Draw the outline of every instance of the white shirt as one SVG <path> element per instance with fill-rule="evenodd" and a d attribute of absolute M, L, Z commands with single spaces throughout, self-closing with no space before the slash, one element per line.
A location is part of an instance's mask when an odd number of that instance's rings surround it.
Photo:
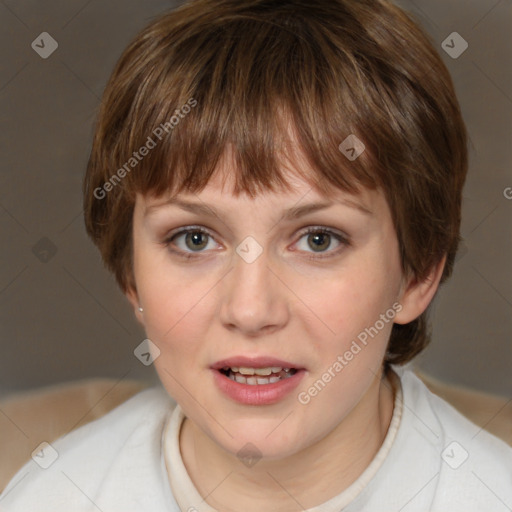
<path fill-rule="evenodd" d="M 183 419 L 183 412 L 160 386 L 139 393 L 103 417 L 80 428 L 52 443 L 20 469 L 0 496 L 0 512 L 181 512 L 194 512 L 213 512 L 212 508 L 204 502 L 187 473 L 179 449 L 179 432 Z M 354 483 L 337 496 L 305 512 L 510 512 L 512 508 L 512 447 L 470 422 L 446 402 L 429 391 L 423 383 L 412 371 L 393 365 L 393 370 L 400 376 L 391 423 L 382 446 L 370 464 Z"/>

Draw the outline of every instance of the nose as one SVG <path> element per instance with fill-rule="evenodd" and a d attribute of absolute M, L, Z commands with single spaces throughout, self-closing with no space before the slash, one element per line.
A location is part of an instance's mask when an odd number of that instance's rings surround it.
<path fill-rule="evenodd" d="M 227 329 L 252 337 L 256 337 L 279 330 L 288 322 L 289 315 L 287 287 L 283 284 L 282 280 L 270 265 L 265 251 L 254 261 L 248 262 L 237 254 L 233 257 L 233 268 L 225 277 L 222 290 L 222 302 L 220 310 L 220 320 Z"/>

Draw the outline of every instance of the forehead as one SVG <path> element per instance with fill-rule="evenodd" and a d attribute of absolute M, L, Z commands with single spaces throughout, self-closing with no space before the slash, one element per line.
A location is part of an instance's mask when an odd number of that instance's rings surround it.
<path fill-rule="evenodd" d="M 262 204 L 268 203 L 273 205 L 277 202 L 280 206 L 292 202 L 307 202 L 323 200 L 329 200 L 333 201 L 355 199 L 364 203 L 372 200 L 371 190 L 363 189 L 358 193 L 354 194 L 332 187 L 325 191 L 317 185 L 313 173 L 310 180 L 291 171 L 285 171 L 286 187 L 279 187 L 272 191 L 268 190 L 262 191 L 253 197 L 249 197 L 247 193 L 243 192 L 236 196 L 233 189 L 234 184 L 231 166 L 227 166 L 214 174 L 203 190 L 196 194 L 178 194 L 179 197 L 194 196 L 204 199 L 216 200 L 227 203 L 240 201 Z"/>
<path fill-rule="evenodd" d="M 370 188 L 357 185 L 352 181 L 354 192 L 350 192 L 327 182 L 326 177 L 322 178 L 319 172 L 314 170 L 303 149 L 297 141 L 297 136 L 292 126 L 288 124 L 287 129 L 281 133 L 279 142 L 280 148 L 277 155 L 278 172 L 284 181 L 276 180 L 259 187 L 257 192 L 247 193 L 243 186 L 237 191 L 235 186 L 240 184 L 241 170 L 237 163 L 237 153 L 234 145 L 230 143 L 226 145 L 217 163 L 213 173 L 200 187 L 190 190 L 182 187 L 177 183 L 159 195 L 145 194 L 137 194 L 138 202 L 142 202 L 144 209 L 143 214 L 170 200 L 187 200 L 212 205 L 218 209 L 235 211 L 242 206 L 248 206 L 262 211 L 270 209 L 276 212 L 294 207 L 300 208 L 313 203 L 339 202 L 345 205 L 354 206 L 361 211 L 368 213 L 385 209 L 388 205 L 380 188 Z M 344 168 L 341 163 L 337 171 L 341 174 L 350 174 L 350 169 Z M 251 181 L 251 169 L 245 172 L 245 179 Z M 340 163 L 344 160 L 340 156 Z"/>
<path fill-rule="evenodd" d="M 326 191 L 318 187 L 314 180 L 298 175 L 289 169 L 286 173 L 286 186 L 273 191 L 265 190 L 252 197 L 245 192 L 235 194 L 233 188 L 233 168 L 229 165 L 219 167 L 204 188 L 197 192 L 182 191 L 178 193 L 168 192 L 159 196 L 139 194 L 137 202 L 144 217 L 155 213 L 167 206 L 176 206 L 191 212 L 216 216 L 217 211 L 231 212 L 236 215 L 243 208 L 248 207 L 261 213 L 269 212 L 273 215 L 285 213 L 288 219 L 298 218 L 309 213 L 340 205 L 349 208 L 368 217 L 374 215 L 387 217 L 388 209 L 383 193 L 378 189 L 361 188 L 357 193 L 352 193 L 333 187 Z"/>

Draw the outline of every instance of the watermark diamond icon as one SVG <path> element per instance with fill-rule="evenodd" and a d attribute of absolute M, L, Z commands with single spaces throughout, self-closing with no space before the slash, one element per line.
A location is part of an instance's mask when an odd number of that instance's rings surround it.
<path fill-rule="evenodd" d="M 46 32 L 42 32 L 39 36 L 37 36 L 31 44 L 32 49 L 38 53 L 42 59 L 47 59 L 58 47 L 58 43 L 50 34 Z"/>
<path fill-rule="evenodd" d="M 457 469 L 466 461 L 469 456 L 469 454 L 465 448 L 457 442 L 453 441 L 444 449 L 441 455 L 442 459 L 453 469 Z"/>
<path fill-rule="evenodd" d="M 238 255 L 248 263 L 252 263 L 262 254 L 263 250 L 262 246 L 252 237 L 248 236 L 237 246 L 236 251 Z"/>
<path fill-rule="evenodd" d="M 54 257 L 57 252 L 57 248 L 53 242 L 47 237 L 42 237 L 32 248 L 32 253 L 43 263 L 47 263 Z"/>
<path fill-rule="evenodd" d="M 456 59 L 462 55 L 466 51 L 469 46 L 468 42 L 457 32 L 452 32 L 441 44 L 443 49 L 452 59 Z"/>
<path fill-rule="evenodd" d="M 357 159 L 365 150 L 365 146 L 363 142 L 354 134 L 350 134 L 338 147 L 341 153 L 343 153 L 348 160 L 353 161 Z"/>
<path fill-rule="evenodd" d="M 42 469 L 47 469 L 56 461 L 58 457 L 58 453 L 52 445 L 47 442 L 43 442 L 32 452 L 31 457 Z"/>
<path fill-rule="evenodd" d="M 249 442 L 244 445 L 237 453 L 237 457 L 241 460 L 241 462 L 249 468 L 253 467 L 262 457 L 261 451 L 253 444 Z"/>
<path fill-rule="evenodd" d="M 160 355 L 160 350 L 155 343 L 148 339 L 144 339 L 134 350 L 134 355 L 146 366 L 150 366 Z"/>

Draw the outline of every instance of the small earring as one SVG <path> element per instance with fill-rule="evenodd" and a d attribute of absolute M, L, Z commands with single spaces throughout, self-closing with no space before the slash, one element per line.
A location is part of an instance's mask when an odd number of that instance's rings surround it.
<path fill-rule="evenodd" d="M 143 309 L 140 305 L 138 308 L 140 312 L 143 312 Z"/>

